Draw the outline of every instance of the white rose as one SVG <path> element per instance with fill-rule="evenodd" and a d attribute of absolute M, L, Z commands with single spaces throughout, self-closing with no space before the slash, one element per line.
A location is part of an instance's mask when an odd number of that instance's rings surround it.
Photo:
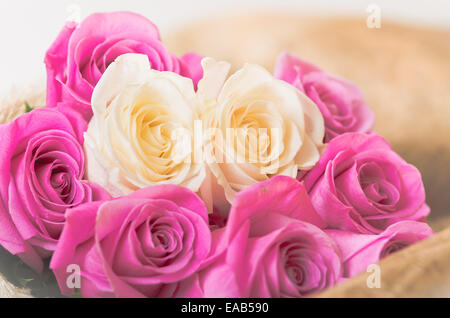
<path fill-rule="evenodd" d="M 257 182 L 262 181 L 276 175 L 285 175 L 295 178 L 299 169 L 305 170 L 313 167 L 319 159 L 324 146 L 322 142 L 325 134 L 323 117 L 315 104 L 301 92 L 291 85 L 275 78 L 261 66 L 247 64 L 227 79 L 226 78 L 230 65 L 207 58 L 202 61 L 204 76 L 198 86 L 198 94 L 203 103 L 200 112 L 210 138 L 205 150 L 209 156 L 208 161 L 209 171 L 200 192 L 211 210 L 211 201 L 219 207 L 232 202 L 236 193 Z M 220 202 L 222 198 L 226 198 L 226 202 Z M 230 138 L 231 132 L 235 135 Z"/>
<path fill-rule="evenodd" d="M 175 184 L 197 191 L 206 175 L 203 163 L 191 161 L 192 151 L 180 150 L 179 143 L 173 135 L 182 133 L 188 137 L 189 142 L 193 142 L 192 134 L 196 118 L 197 98 L 191 80 L 171 72 L 161 72 L 152 70 L 147 56 L 138 54 L 126 54 L 121 56 L 107 68 L 94 90 L 92 98 L 93 117 L 90 122 L 86 133 L 84 146 L 87 159 L 87 173 L 88 179 L 101 185 L 114 196 L 118 196 L 130 193 L 140 188 L 158 184 Z"/>

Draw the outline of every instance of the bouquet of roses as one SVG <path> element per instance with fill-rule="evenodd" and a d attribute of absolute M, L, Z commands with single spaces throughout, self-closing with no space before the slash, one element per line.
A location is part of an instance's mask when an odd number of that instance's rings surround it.
<path fill-rule="evenodd" d="M 425 219 L 429 213 L 420 172 L 396 154 L 385 140 L 371 130 L 375 119 L 356 86 L 288 53 L 279 56 L 273 75 L 258 65 L 247 64 L 230 76 L 230 63 L 190 53 L 177 58 L 164 47 L 156 27 L 142 16 L 127 12 L 93 14 L 79 24 L 67 23 L 44 57 L 47 70 L 46 108 L 30 110 L 13 121 L 0 126 L 0 244 L 38 272 L 44 269 L 43 259 L 51 257 L 50 264 L 63 294 L 71 295 L 77 287 L 84 297 L 299 297 L 311 295 L 357 274 L 387 255 L 433 234 Z"/>

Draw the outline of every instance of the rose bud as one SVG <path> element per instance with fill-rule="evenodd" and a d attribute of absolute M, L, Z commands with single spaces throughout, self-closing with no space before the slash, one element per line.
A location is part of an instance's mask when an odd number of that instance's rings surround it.
<path fill-rule="evenodd" d="M 139 14 L 128 12 L 112 12 L 110 13 L 96 13 L 89 16 L 78 25 L 72 22 L 68 23 L 62 30 L 55 41 L 46 53 L 45 62 L 47 70 L 47 107 L 67 107 L 77 109 L 87 121 L 92 117 L 91 104 L 91 96 L 97 83 L 109 65 L 119 56 L 126 53 L 139 53 L 147 56 L 152 69 L 177 73 L 190 78 L 196 83 L 201 76 L 200 56 L 190 53 L 181 58 L 177 58 L 167 50 L 161 42 L 158 30 L 154 24 Z"/>
<path fill-rule="evenodd" d="M 194 126 L 197 116 L 195 111 L 197 102 L 192 80 L 171 72 L 161 72 L 153 70 L 146 56 L 139 54 L 124 54 L 110 65 L 95 88 L 92 100 L 92 105 L 94 114 L 86 132 L 84 146 L 87 158 L 87 175 L 89 179 L 101 185 L 115 197 L 128 194 L 138 189 L 157 184 L 173 184 L 186 187 L 193 191 L 197 191 L 206 176 L 203 162 L 194 160 Z"/>
<path fill-rule="evenodd" d="M 332 240 L 322 229 L 324 224 L 313 208 L 302 184 L 292 178 L 284 176 L 277 176 L 266 181 L 258 183 L 237 194 L 231 209 L 226 227 L 213 232 L 213 245 L 211 255 L 204 264 L 205 268 L 200 274 L 200 285 L 206 297 L 302 297 L 314 294 L 337 283 L 341 277 L 342 266 L 338 248 Z"/>
<path fill-rule="evenodd" d="M 266 180 L 275 175 L 285 175 L 295 178 L 299 169 L 311 169 L 319 159 L 323 145 L 324 129 L 323 117 L 315 104 L 295 87 L 275 78 L 265 69 L 257 65 L 248 64 L 225 80 L 229 69 L 224 62 L 217 62 L 212 59 L 206 58 L 202 60 L 205 75 L 199 83 L 198 94 L 203 100 L 202 118 L 207 132 L 206 138 L 213 137 L 206 141 L 205 150 L 210 173 L 200 191 L 210 210 L 213 205 L 222 210 L 231 203 L 238 192 L 258 182 Z"/>
<path fill-rule="evenodd" d="M 71 273 L 66 271 L 69 265 L 74 264 L 79 266 L 81 275 L 80 287 L 81 296 L 87 297 L 198 297 L 200 292 L 195 273 L 210 251 L 211 239 L 206 208 L 201 200 L 192 192 L 185 188 L 172 185 L 161 185 L 141 189 L 127 196 L 108 201 L 90 203 L 70 210 L 67 214 L 67 222 L 56 251 L 51 261 L 50 267 L 54 272 L 63 295 L 70 295 L 74 291 L 66 283 Z"/>
<path fill-rule="evenodd" d="M 326 131 L 324 142 L 328 142 L 335 137 L 346 132 L 368 132 L 372 129 L 375 119 L 374 114 L 366 104 L 363 99 L 361 91 L 353 84 L 341 78 L 334 76 L 323 71 L 310 63 L 303 60 L 290 53 L 283 53 L 277 60 L 274 72 L 275 77 L 283 80 L 291 84 L 304 93 L 318 106 L 324 118 Z"/>
<path fill-rule="evenodd" d="M 390 225 L 403 220 L 422 220 L 431 212 L 425 201 L 425 192 L 420 173 L 415 167 L 405 162 L 399 155 L 395 153 L 385 139 L 375 134 L 347 133 L 334 138 L 328 145 L 319 162 L 304 178 L 305 185 L 316 210 L 330 228 L 369 234 L 378 234 L 382 232 Z"/>
<path fill-rule="evenodd" d="M 366 270 L 369 265 L 377 263 L 381 259 L 391 254 L 430 236 L 434 234 L 432 229 L 425 222 L 409 221 L 401 221 L 389 226 L 386 230 L 379 234 L 361 234 L 348 231 L 332 230 L 324 230 L 337 244 L 341 251 L 344 264 L 344 277 L 352 277 Z"/>
<path fill-rule="evenodd" d="M 0 126 L 0 146 L 2 150 L 0 156 L 0 197 L 1 201 L 0 210 L 0 244 L 12 254 L 16 254 L 26 263 L 39 272 L 44 267 L 41 258 L 50 256 L 55 248 L 65 223 L 66 215 L 66 209 L 78 206 L 83 203 L 110 198 L 106 191 L 94 184 L 83 179 L 85 158 L 82 147 L 79 142 L 72 126 L 66 117 L 55 110 L 47 109 L 37 109 L 23 115 L 12 122 Z"/>

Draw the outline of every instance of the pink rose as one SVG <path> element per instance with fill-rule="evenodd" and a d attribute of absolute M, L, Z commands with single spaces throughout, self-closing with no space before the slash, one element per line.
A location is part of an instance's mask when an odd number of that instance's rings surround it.
<path fill-rule="evenodd" d="M 154 24 L 141 15 L 129 12 L 113 12 L 111 13 L 96 13 L 89 16 L 78 26 L 71 23 L 65 26 L 47 52 L 45 59 L 47 70 L 47 107 L 55 107 L 61 103 L 66 107 L 76 108 L 88 121 L 92 115 L 90 103 L 93 90 L 108 65 L 121 55 L 127 53 L 140 53 L 148 56 L 152 68 L 161 71 L 170 71 L 191 78 L 195 85 L 202 76 L 202 71 L 200 63 L 201 57 L 196 54 L 190 53 L 180 59 L 171 54 L 162 44 L 158 31 Z"/>
<path fill-rule="evenodd" d="M 374 114 L 367 106 L 364 101 L 360 90 L 353 84 L 345 80 L 327 73 L 307 62 L 300 59 L 293 54 L 283 53 L 277 60 L 274 73 L 276 78 L 281 79 L 291 84 L 304 93 L 318 106 L 324 118 L 326 131 L 324 141 L 328 142 L 335 137 L 346 132 L 368 132 L 372 129 L 374 122 Z"/>
<path fill-rule="evenodd" d="M 381 259 L 401 249 L 433 235 L 432 229 L 425 222 L 407 221 L 402 221 L 391 225 L 379 235 L 369 234 L 360 234 L 347 231 L 333 230 L 327 230 L 325 231 L 338 245 L 341 251 L 344 264 L 344 277 L 350 277 L 354 276 L 366 270 L 369 265 L 377 263 Z"/>
<path fill-rule="evenodd" d="M 294 179 L 286 176 L 276 176 L 266 181 L 258 183 L 238 193 L 234 200 L 226 227 L 213 232 L 213 246 L 211 256 L 205 263 L 205 269 L 200 272 L 200 285 L 206 297 L 300 297 L 310 295 L 335 284 L 341 277 L 341 261 L 337 247 L 334 243 L 321 229 L 324 224 L 313 209 L 303 185 Z"/>
<path fill-rule="evenodd" d="M 46 109 L 39 109 L 23 115 L 12 122 L 0 126 L 0 189 L 0 197 L 1 201 L 0 210 L 0 244 L 12 254 L 17 254 L 28 264 L 37 271 L 41 271 L 43 266 L 41 257 L 48 257 L 55 248 L 65 222 L 65 213 L 66 209 L 91 201 L 109 198 L 108 194 L 98 186 L 83 180 L 84 168 L 84 153 L 73 128 L 65 116 L 54 110 Z"/>
<path fill-rule="evenodd" d="M 368 234 L 378 234 L 382 232 L 390 225 L 402 220 L 421 220 L 429 214 L 430 210 L 425 201 L 425 192 L 420 173 L 415 167 L 407 163 L 391 149 L 390 145 L 380 136 L 373 134 L 347 133 L 334 138 L 329 144 L 318 163 L 304 178 L 305 185 L 317 212 L 328 224 L 330 228 L 345 230 Z"/>
<path fill-rule="evenodd" d="M 86 297 L 195 297 L 199 295 L 196 286 L 197 278 L 194 274 L 210 251 L 211 233 L 208 226 L 207 211 L 203 202 L 191 191 L 182 187 L 171 185 L 159 185 L 138 190 L 130 195 L 118 198 L 111 201 L 90 203 L 71 210 L 67 213 L 66 225 L 50 265 L 55 274 L 63 294 L 69 295 L 74 291 L 67 287 L 67 265 L 74 264 L 80 266 L 82 275 L 81 284 L 81 294 Z"/>

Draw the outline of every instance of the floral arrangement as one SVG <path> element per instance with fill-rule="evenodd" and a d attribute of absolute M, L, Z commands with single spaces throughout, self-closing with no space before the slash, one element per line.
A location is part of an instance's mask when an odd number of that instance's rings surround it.
<path fill-rule="evenodd" d="M 63 295 L 70 295 L 78 288 L 83 297 L 302 297 L 311 295 L 358 274 L 387 255 L 434 234 L 425 221 L 429 211 L 420 172 L 397 155 L 385 140 L 372 131 L 375 116 L 365 103 L 360 91 L 354 84 L 332 75 L 289 53 L 282 53 L 272 74 L 258 65 L 247 64 L 230 76 L 230 63 L 190 53 L 178 58 L 166 49 L 154 24 L 138 14 L 126 12 L 92 14 L 79 24 L 67 23 L 46 54 L 47 83 L 45 108 L 31 110 L 12 121 L 0 126 L 0 244 L 38 272 L 42 271 L 47 257 Z M 78 268 L 79 286 L 71 286 L 71 268 Z"/>

